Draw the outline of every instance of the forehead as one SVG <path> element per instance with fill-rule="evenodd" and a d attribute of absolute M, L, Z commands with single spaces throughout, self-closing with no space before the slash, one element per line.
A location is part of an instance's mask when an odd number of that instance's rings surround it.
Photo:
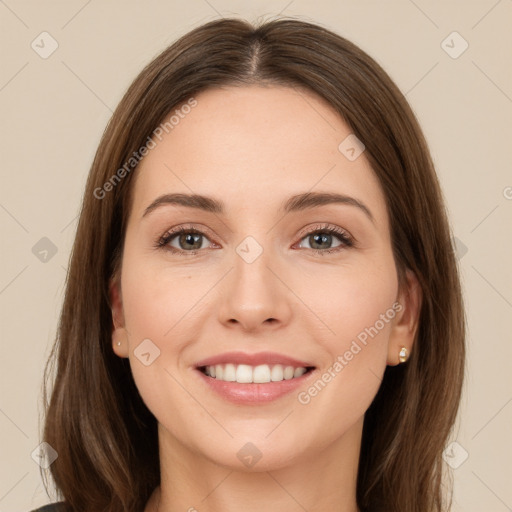
<path fill-rule="evenodd" d="M 196 105 L 176 113 L 174 108 L 167 118 L 174 114 L 172 127 L 153 140 L 156 144 L 143 159 L 136 171 L 133 211 L 140 213 L 159 195 L 174 192 L 202 194 L 216 197 L 226 204 L 227 214 L 236 213 L 253 205 L 264 204 L 271 210 L 274 202 L 277 209 L 289 196 L 309 191 L 330 191 L 350 195 L 370 204 L 378 217 L 384 214 L 385 202 L 376 177 L 363 153 L 354 161 L 348 160 L 338 147 L 352 132 L 350 128 L 327 102 L 310 91 L 281 86 L 252 86 L 209 89 L 195 96 Z"/>

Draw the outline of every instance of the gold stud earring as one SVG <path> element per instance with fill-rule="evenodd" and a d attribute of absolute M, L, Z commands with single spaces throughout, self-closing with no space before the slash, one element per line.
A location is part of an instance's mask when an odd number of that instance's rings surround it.
<path fill-rule="evenodd" d="M 407 361 L 408 357 L 408 351 L 406 347 L 402 347 L 399 353 L 399 359 L 400 363 L 403 363 Z"/>

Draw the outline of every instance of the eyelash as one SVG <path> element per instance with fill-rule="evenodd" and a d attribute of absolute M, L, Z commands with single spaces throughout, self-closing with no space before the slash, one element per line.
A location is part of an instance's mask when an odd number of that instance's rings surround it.
<path fill-rule="evenodd" d="M 325 225 L 321 226 L 316 226 L 314 229 L 302 234 L 299 242 L 306 237 L 316 234 L 322 234 L 335 235 L 340 241 L 342 245 L 329 249 L 322 250 L 320 249 L 308 249 L 316 255 L 322 256 L 355 246 L 355 240 L 344 230 L 335 226 Z M 190 234 L 197 234 L 209 238 L 205 233 L 197 229 L 183 226 L 166 233 L 156 241 L 155 248 L 165 250 L 181 256 L 192 256 L 205 249 L 186 251 L 177 249 L 168 245 L 171 240 L 177 236 L 185 233 Z"/>

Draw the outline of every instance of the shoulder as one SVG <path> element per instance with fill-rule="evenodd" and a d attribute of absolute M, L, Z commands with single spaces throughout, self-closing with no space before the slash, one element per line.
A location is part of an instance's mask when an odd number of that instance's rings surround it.
<path fill-rule="evenodd" d="M 33 510 L 30 512 L 64 512 L 65 508 L 64 506 L 64 502 L 59 502 L 57 503 L 49 504 Z"/>

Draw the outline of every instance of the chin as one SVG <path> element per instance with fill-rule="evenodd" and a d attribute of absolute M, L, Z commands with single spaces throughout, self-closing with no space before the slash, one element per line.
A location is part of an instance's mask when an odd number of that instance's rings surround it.
<path fill-rule="evenodd" d="M 239 446 L 236 442 L 232 450 L 224 450 L 220 453 L 205 453 L 204 455 L 213 463 L 224 468 L 234 471 L 248 473 L 255 473 L 279 470 L 294 464 L 299 459 L 301 454 L 297 452 L 296 447 L 275 447 L 268 442 L 266 446 L 258 445 L 249 440 Z"/>

